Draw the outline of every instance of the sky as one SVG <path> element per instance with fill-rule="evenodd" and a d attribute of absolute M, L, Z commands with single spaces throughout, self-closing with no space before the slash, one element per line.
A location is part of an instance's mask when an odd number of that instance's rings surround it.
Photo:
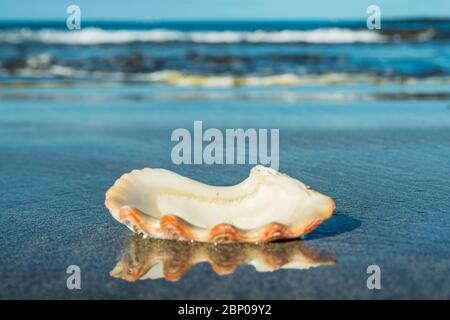
<path fill-rule="evenodd" d="M 297 20 L 316 19 L 363 19 L 367 17 L 366 10 L 369 5 L 376 4 L 381 8 L 382 18 L 397 17 L 450 17 L 450 0 L 305 0 L 125 0 L 74 0 L 70 1 L 62 0 L 0 0 L 0 20 L 28 19 L 37 20 L 66 20 L 66 7 L 74 3 L 81 8 L 81 14 L 84 19 L 119 20 L 142 20 L 147 21 L 170 20 L 264 20 L 269 19 L 274 20 L 293 19 Z"/>

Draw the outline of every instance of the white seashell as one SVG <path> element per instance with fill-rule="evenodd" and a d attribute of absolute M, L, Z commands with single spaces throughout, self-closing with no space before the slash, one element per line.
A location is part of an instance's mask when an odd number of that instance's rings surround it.
<path fill-rule="evenodd" d="M 251 171 L 249 177 L 235 186 L 212 186 L 187 178 L 165 169 L 151 169 L 135 170 L 119 178 L 106 194 L 105 204 L 115 219 L 126 225 L 135 232 L 142 232 L 154 238 L 189 240 L 205 242 L 265 242 L 280 239 L 297 238 L 309 232 L 332 215 L 335 205 L 331 198 L 313 190 L 301 182 L 286 175 L 262 166 L 255 166 Z"/>

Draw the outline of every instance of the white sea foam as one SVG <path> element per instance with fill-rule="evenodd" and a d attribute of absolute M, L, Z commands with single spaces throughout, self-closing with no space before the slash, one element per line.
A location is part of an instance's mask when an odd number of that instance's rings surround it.
<path fill-rule="evenodd" d="M 212 75 L 194 74 L 186 73 L 174 70 L 164 70 L 146 73 L 133 73 L 79 70 L 67 66 L 56 64 L 45 65 L 39 64 L 36 68 L 28 62 L 37 59 L 35 56 L 27 60 L 28 65 L 15 71 L 15 75 L 19 77 L 42 79 L 59 79 L 64 78 L 69 79 L 109 81 L 122 81 L 156 83 L 172 86 L 185 87 L 219 88 L 240 87 L 294 86 L 311 85 L 329 85 L 363 83 L 379 83 L 383 82 L 390 83 L 411 84 L 419 82 L 424 83 L 446 84 L 450 83 L 450 77 L 446 76 L 436 77 L 432 77 L 425 79 L 417 79 L 413 77 L 401 77 L 387 78 L 366 74 L 331 73 L 323 74 L 301 74 L 290 73 L 271 75 Z M 5 69 L 0 68 L 0 77 L 9 75 L 9 71 Z"/>
<path fill-rule="evenodd" d="M 126 72 L 119 70 L 105 70 L 99 69 L 89 70 L 81 68 L 75 68 L 60 62 L 49 54 L 43 53 L 29 56 L 21 65 L 9 70 L 0 66 L 0 77 L 9 77 L 12 73 L 17 77 L 41 79 L 59 79 L 98 80 L 139 82 L 156 83 L 181 87 L 207 87 L 211 88 L 220 87 L 241 87 L 284 86 L 345 84 L 360 83 L 377 83 L 388 82 L 405 84 L 420 81 L 432 81 L 438 83 L 449 83 L 450 79 L 448 76 L 432 77 L 425 79 L 419 79 L 411 76 L 385 77 L 364 73 L 347 73 L 341 72 L 315 73 L 298 73 L 294 72 L 288 73 L 260 74 L 256 73 L 240 74 L 239 75 L 230 73 L 207 74 L 168 69 L 149 72 Z"/>
<path fill-rule="evenodd" d="M 384 36 L 376 32 L 365 30 L 357 30 L 334 28 L 324 28 L 303 31 L 299 30 L 267 31 L 258 30 L 256 31 L 188 31 L 184 32 L 161 29 L 143 30 L 106 30 L 95 28 L 85 28 L 79 31 L 69 31 L 49 29 L 34 30 L 26 29 L 14 30 L 0 31 L 0 43 L 19 43 L 32 41 L 53 44 L 82 45 L 105 44 L 117 44 L 133 42 L 187 42 L 210 43 L 239 43 L 243 42 L 256 43 L 294 43 L 298 42 L 315 43 L 349 43 L 362 42 L 366 43 L 377 42 L 382 42 L 386 40 Z"/>

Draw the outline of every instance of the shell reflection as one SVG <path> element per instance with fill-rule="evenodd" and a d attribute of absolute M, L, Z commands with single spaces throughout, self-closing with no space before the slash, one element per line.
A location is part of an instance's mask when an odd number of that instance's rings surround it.
<path fill-rule="evenodd" d="M 332 265 L 336 263 L 335 259 L 321 253 L 315 252 L 300 241 L 279 242 L 260 244 L 246 244 L 242 243 L 217 245 L 205 243 L 154 239 L 146 240 L 134 235 L 120 260 L 110 273 L 112 277 L 119 278 L 129 281 L 163 278 L 168 281 L 177 281 L 184 277 L 193 266 L 202 262 L 209 262 L 213 270 L 219 275 L 225 275 L 233 273 L 238 267 L 246 264 L 254 266 L 257 272 L 267 272 L 282 269 L 296 269 L 300 270 L 325 265 Z"/>

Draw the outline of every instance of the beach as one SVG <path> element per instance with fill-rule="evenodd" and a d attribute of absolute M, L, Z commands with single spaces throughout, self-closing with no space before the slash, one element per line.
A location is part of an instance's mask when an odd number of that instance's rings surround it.
<path fill-rule="evenodd" d="M 0 21 L 0 239 L 0 299 L 424 299 L 450 299 L 450 89 L 450 23 L 448 19 L 428 19 L 383 21 L 383 30 L 368 31 L 365 21 L 266 21 L 171 22 L 83 21 L 83 29 L 69 32 L 64 23 L 40 21 Z M 205 250 L 211 259 L 187 266 L 185 256 L 198 249 L 178 245 L 139 250 L 154 243 L 141 240 L 111 216 L 104 204 L 106 192 L 122 174 L 141 168 L 164 168 L 211 185 L 233 185 L 246 179 L 253 164 L 176 164 L 170 154 L 177 142 L 170 138 L 176 129 L 193 131 L 195 121 L 201 121 L 203 129 L 279 130 L 279 170 L 335 200 L 335 214 L 312 232 L 292 243 L 260 244 L 228 253 L 227 249 Z M 150 269 L 153 257 L 166 259 L 166 270 L 181 272 L 168 280 Z M 69 290 L 67 267 L 75 265 L 81 269 L 80 290 Z M 381 271 L 380 289 L 369 289 L 368 282 L 373 266 Z M 289 265 L 290 250 L 297 252 L 310 268 Z M 256 270 L 258 258 L 270 267 Z M 129 274 L 119 268 L 121 263 L 130 264 Z"/>
<path fill-rule="evenodd" d="M 233 92 L 194 90 L 186 96 L 186 90 L 159 88 L 150 93 L 147 86 L 135 86 L 126 90 L 106 88 L 71 89 L 72 97 L 67 98 L 67 88 L 27 91 L 28 96 L 14 96 L 15 90 L 8 89 L 9 98 L 0 100 L 0 156 L 3 212 L 0 216 L 2 231 L 1 298 L 51 298 L 192 299 L 207 298 L 220 299 L 437 298 L 449 298 L 449 237 L 450 217 L 448 212 L 450 137 L 450 122 L 448 100 L 376 101 L 280 100 L 284 92 L 267 92 L 275 98 L 248 98 L 250 89 Z M 242 266 L 230 275 L 218 276 L 207 263 L 196 265 L 179 282 L 168 282 L 163 279 L 132 282 L 113 278 L 109 275 L 132 237 L 131 232 L 112 218 L 103 204 L 105 192 L 119 176 L 136 168 L 163 167 L 210 184 L 219 185 L 235 184 L 247 176 L 250 165 L 173 165 L 170 160 L 171 147 L 170 134 L 175 128 L 191 128 L 196 119 L 201 119 L 206 127 L 231 128 L 280 128 L 280 170 L 335 198 L 337 206 L 335 215 L 301 241 L 311 250 L 328 254 L 336 260 L 336 264 L 301 270 L 281 270 L 264 273 L 256 272 L 251 265 Z M 382 274 L 382 290 L 368 290 L 366 268 L 373 264 L 380 266 Z M 73 264 L 81 266 L 81 290 L 68 290 L 66 268 Z M 120 92 L 135 92 L 132 98 Z M 37 100 L 33 94 L 43 95 Z"/>

